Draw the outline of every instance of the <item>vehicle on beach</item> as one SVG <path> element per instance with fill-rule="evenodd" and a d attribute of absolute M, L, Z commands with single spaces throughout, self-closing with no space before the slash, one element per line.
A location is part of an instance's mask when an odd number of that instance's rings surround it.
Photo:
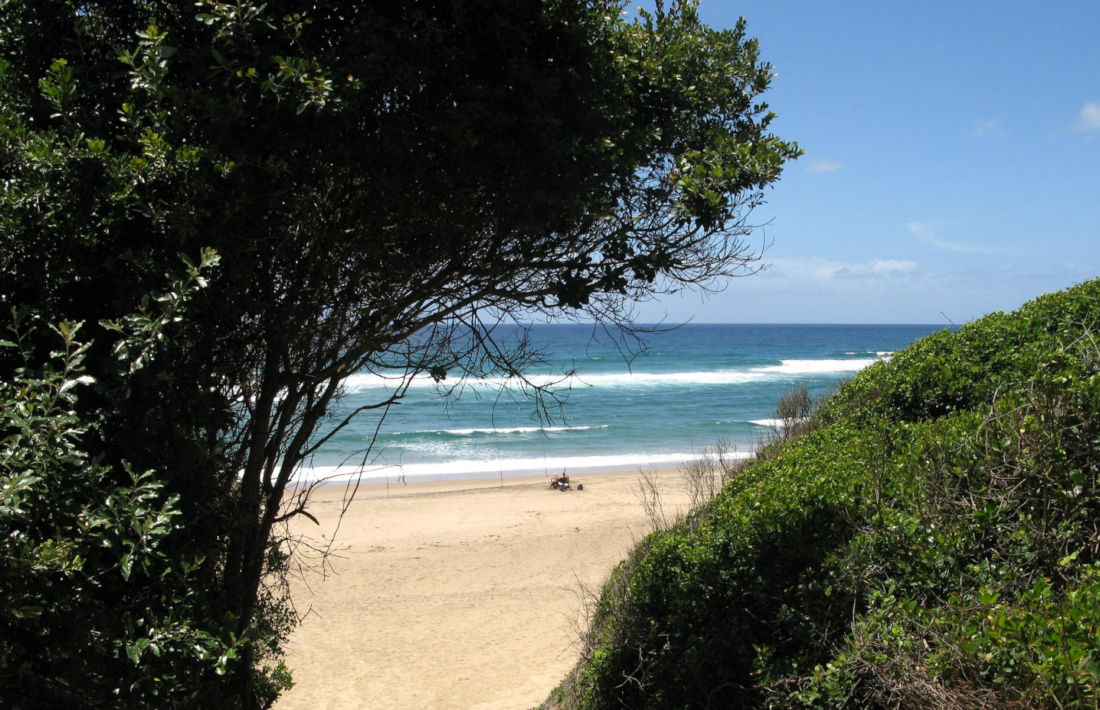
<path fill-rule="evenodd" d="M 553 476 L 550 482 L 550 489 L 562 491 L 570 490 L 570 483 L 568 475 L 564 473 Z M 582 487 L 578 486 L 579 491 Z"/>

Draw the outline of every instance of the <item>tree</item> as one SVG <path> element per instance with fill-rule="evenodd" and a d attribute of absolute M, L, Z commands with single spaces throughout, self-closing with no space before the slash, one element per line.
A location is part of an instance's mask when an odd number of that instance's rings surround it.
<path fill-rule="evenodd" d="M 80 706 L 113 706 L 119 703 L 165 705 L 184 699 L 199 707 L 208 700 L 201 681 L 205 671 L 223 672 L 243 639 L 217 636 L 194 622 L 205 617 L 207 597 L 202 588 L 202 551 L 167 542 L 181 530 L 179 495 L 165 495 L 155 471 L 135 471 L 127 459 L 112 463 L 89 451 L 90 436 L 103 424 L 102 412 L 77 413 L 79 395 L 97 382 L 83 368 L 90 345 L 79 340 L 82 325 L 65 322 L 45 328 L 29 308 L 12 310 L 8 336 L 0 347 L 23 362 L 0 387 L 0 560 L 0 656 L 5 680 L 0 695 L 4 707 L 53 707 L 78 700 Z M 187 274 L 141 312 L 109 325 L 119 333 L 114 349 L 120 370 L 134 374 L 155 364 L 161 351 L 166 328 L 183 310 L 184 304 L 204 282 L 199 270 L 217 260 L 209 253 L 199 266 L 187 265 Z M 34 342 L 41 340 L 40 329 L 58 348 L 43 362 L 32 362 Z M 149 657 L 171 659 L 171 664 L 148 662 Z"/>
<path fill-rule="evenodd" d="M 798 148 L 768 133 L 771 112 L 758 99 L 772 76 L 743 25 L 721 32 L 702 26 L 689 0 L 627 22 L 617 0 L 341 2 L 218 2 L 14 0 L 0 10 L 0 173 L 4 178 L 0 298 L 48 323 L 83 322 L 87 339 L 81 365 L 92 379 L 73 411 L 96 426 L 80 432 L 80 445 L 126 485 L 123 470 L 150 471 L 162 503 L 172 500 L 177 528 L 157 544 L 164 559 L 201 565 L 205 581 L 187 624 L 233 646 L 236 656 L 220 665 L 196 656 L 189 693 L 161 691 L 155 702 L 263 705 L 279 691 L 269 662 L 287 628 L 283 592 L 266 584 L 284 574 L 288 557 L 275 525 L 308 509 L 304 498 L 284 496 L 295 472 L 336 425 L 325 420 L 346 376 L 363 370 L 401 373 L 391 397 L 374 405 L 379 412 L 400 399 L 410 378 L 425 372 L 439 379 L 488 370 L 518 377 L 531 353 L 524 343 L 498 342 L 492 328 L 503 320 L 585 315 L 613 323 L 629 316 L 631 304 L 655 294 L 751 271 L 759 254 L 749 243 L 749 213 Z M 208 281 L 159 332 L 156 353 L 137 370 L 121 366 L 117 350 L 133 340 L 124 318 L 149 312 L 150 296 L 190 271 L 179 255 L 194 257 L 209 248 L 221 259 Z M 48 329 L 19 350 L 31 365 L 49 361 Z M 103 651 L 103 668 L 127 661 L 116 649 Z M 8 355 L 0 364 L 6 375 L 27 364 Z M 143 583 L 170 586 L 180 582 L 158 577 Z M 154 701 L 138 687 L 132 703 Z M 180 663 L 170 654 L 147 663 Z"/>

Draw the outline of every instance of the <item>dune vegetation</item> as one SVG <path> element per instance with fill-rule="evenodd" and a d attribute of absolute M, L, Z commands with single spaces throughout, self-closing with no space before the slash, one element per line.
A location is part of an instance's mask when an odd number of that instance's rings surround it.
<path fill-rule="evenodd" d="M 577 666 L 543 705 L 548 708 L 909 707 L 1095 707 L 1100 700 L 1100 494 L 1097 453 L 1100 433 L 1100 279 L 1036 299 L 1012 314 L 995 313 L 957 329 L 938 332 L 862 372 L 801 422 L 799 434 L 766 446 L 711 499 L 673 526 L 653 532 L 614 570 L 598 599 Z"/>

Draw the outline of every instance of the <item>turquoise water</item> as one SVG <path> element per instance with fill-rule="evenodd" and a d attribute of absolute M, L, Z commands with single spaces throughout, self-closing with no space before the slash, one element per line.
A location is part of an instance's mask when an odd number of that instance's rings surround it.
<path fill-rule="evenodd" d="M 365 465 L 364 480 L 499 476 L 639 468 L 679 464 L 719 441 L 728 441 L 737 451 L 747 453 L 771 423 L 776 400 L 788 390 L 805 383 L 813 394 L 825 393 L 866 366 L 943 326 L 921 325 L 690 325 L 646 335 L 647 348 L 627 359 L 619 339 L 589 325 L 532 325 L 530 339 L 548 354 L 544 362 L 526 374 L 535 382 L 551 381 L 575 370 L 575 376 L 561 383 L 565 403 L 540 416 L 538 408 L 498 377 L 469 381 L 457 397 L 441 398 L 439 388 L 429 377 L 414 381 L 405 400 L 380 419 L 377 413 L 365 412 L 317 452 L 304 475 L 313 479 Z M 334 416 L 385 398 L 394 381 L 366 373 L 352 376 Z"/>

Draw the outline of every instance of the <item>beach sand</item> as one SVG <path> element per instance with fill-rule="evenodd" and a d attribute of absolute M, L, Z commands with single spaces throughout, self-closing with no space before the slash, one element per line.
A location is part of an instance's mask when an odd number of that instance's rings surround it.
<path fill-rule="evenodd" d="M 526 709 L 540 704 L 576 662 L 578 630 L 584 621 L 583 586 L 596 591 L 633 544 L 652 528 L 638 494 L 640 472 L 627 473 L 571 474 L 574 490 L 563 492 L 548 490 L 548 477 L 477 481 L 452 481 L 361 487 L 339 526 L 329 576 L 309 574 L 291 584 L 298 613 L 309 612 L 289 640 L 287 659 L 296 685 L 274 706 L 278 710 L 366 708 Z M 321 526 L 299 517 L 293 528 L 320 540 L 331 538 L 339 516 L 343 487 L 316 488 L 310 510 Z M 687 509 L 687 495 L 678 471 L 655 472 L 666 515 Z"/>

